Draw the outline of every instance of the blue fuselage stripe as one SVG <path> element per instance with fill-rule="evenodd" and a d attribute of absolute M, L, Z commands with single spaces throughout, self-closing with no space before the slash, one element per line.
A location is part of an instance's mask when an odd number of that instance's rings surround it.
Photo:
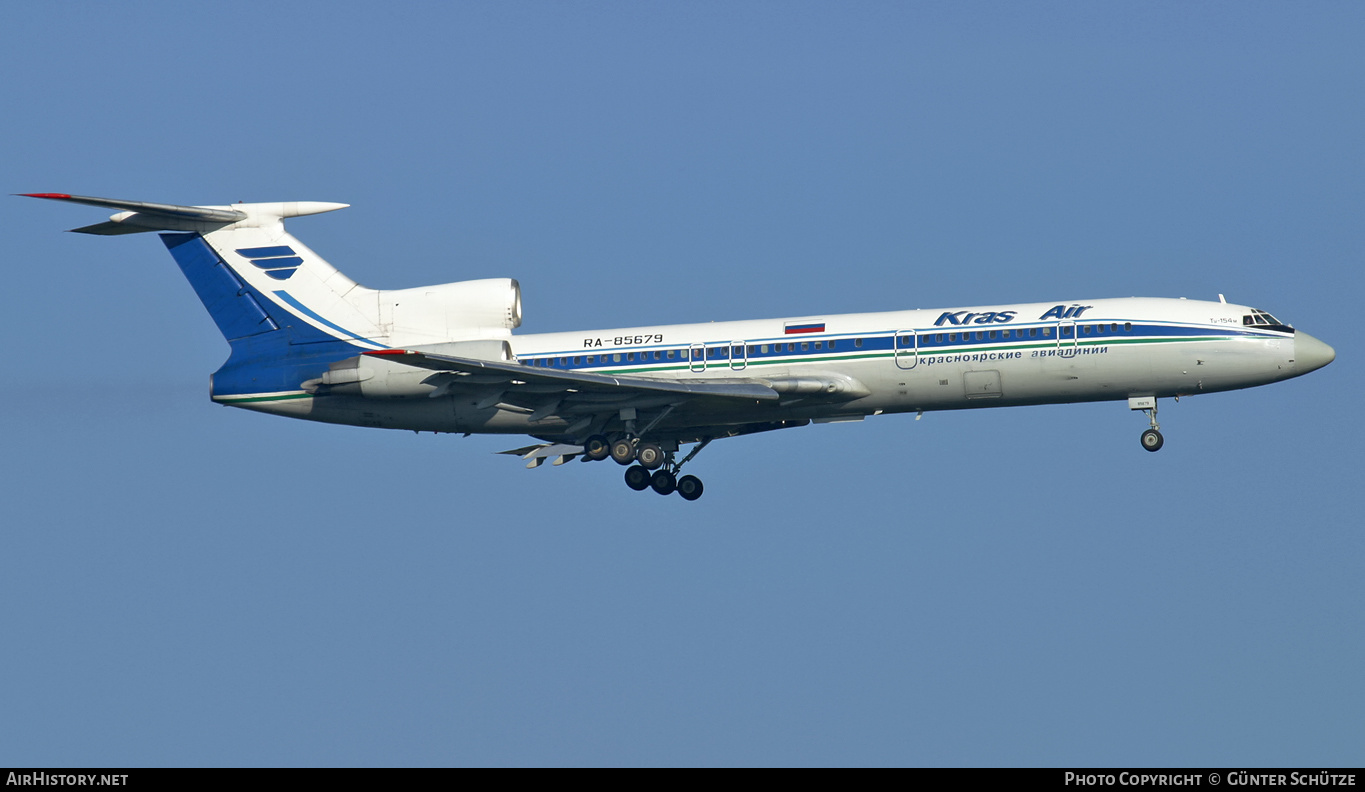
<path fill-rule="evenodd" d="M 272 293 L 285 301 L 289 306 L 304 315 L 351 338 L 379 347 L 388 348 L 384 345 L 356 334 L 328 320 L 305 306 L 287 292 L 283 290 L 277 290 Z"/>

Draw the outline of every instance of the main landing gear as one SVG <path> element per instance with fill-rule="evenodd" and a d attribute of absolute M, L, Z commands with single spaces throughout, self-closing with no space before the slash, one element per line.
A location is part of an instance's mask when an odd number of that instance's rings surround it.
<path fill-rule="evenodd" d="M 624 476 L 627 486 L 636 491 L 651 489 L 662 496 L 677 493 L 686 500 L 692 501 L 701 497 L 705 487 L 700 479 L 691 475 L 678 476 L 678 471 L 710 442 L 710 438 L 705 439 L 680 462 L 673 462 L 673 452 L 665 450 L 658 444 L 627 436 L 610 442 L 603 435 L 595 435 L 584 441 L 584 455 L 588 460 L 599 461 L 610 457 L 619 464 L 627 467 Z"/>

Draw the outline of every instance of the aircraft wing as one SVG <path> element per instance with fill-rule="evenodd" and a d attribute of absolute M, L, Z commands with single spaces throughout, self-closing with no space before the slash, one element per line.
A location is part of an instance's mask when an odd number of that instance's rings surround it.
<path fill-rule="evenodd" d="M 367 351 L 366 356 L 381 357 L 387 360 L 440 372 L 449 372 L 457 376 L 441 384 L 449 388 L 466 384 L 484 387 L 506 385 L 503 395 L 515 403 L 517 395 L 533 396 L 539 400 L 550 394 L 562 394 L 568 401 L 597 402 L 623 400 L 633 396 L 656 397 L 677 397 L 678 402 L 700 396 L 726 400 L 777 401 L 782 397 L 777 390 L 757 382 L 695 382 L 635 376 L 618 376 L 530 367 L 519 363 L 473 359 L 402 349 Z"/>

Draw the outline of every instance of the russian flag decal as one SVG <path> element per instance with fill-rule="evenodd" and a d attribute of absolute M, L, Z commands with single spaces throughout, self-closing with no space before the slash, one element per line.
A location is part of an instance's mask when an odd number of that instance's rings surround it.
<path fill-rule="evenodd" d="M 786 334 L 825 333 L 825 323 L 821 322 L 817 323 L 803 322 L 801 323 L 788 323 L 784 326 Z"/>

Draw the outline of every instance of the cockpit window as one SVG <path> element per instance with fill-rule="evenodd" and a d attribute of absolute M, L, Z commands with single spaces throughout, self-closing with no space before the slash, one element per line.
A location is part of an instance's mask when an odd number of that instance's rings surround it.
<path fill-rule="evenodd" d="M 1293 328 L 1283 323 L 1267 312 L 1257 309 L 1252 309 L 1252 313 L 1243 317 L 1243 322 L 1244 326 L 1271 329 L 1284 332 L 1293 332 Z"/>

